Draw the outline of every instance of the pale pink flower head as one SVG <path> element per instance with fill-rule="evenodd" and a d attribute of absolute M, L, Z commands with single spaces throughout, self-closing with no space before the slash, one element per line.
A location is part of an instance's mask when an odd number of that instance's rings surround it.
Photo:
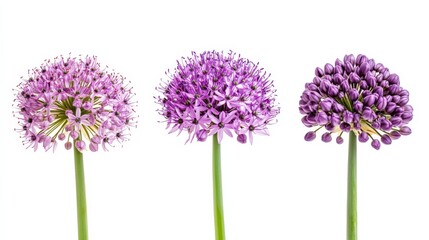
<path fill-rule="evenodd" d="M 29 71 L 29 78 L 22 78 L 22 82 L 17 85 L 14 104 L 15 108 L 14 114 L 18 119 L 20 127 L 15 130 L 21 134 L 25 146 L 37 149 L 40 144 L 45 150 L 54 149 L 61 140 L 66 149 L 71 149 L 73 141 L 78 151 L 84 151 L 89 146 L 90 151 L 98 151 L 98 144 L 103 144 L 103 149 L 107 150 L 105 143 L 111 145 L 115 142 L 122 143 L 130 128 L 137 125 L 137 117 L 134 110 L 137 105 L 129 82 L 122 76 L 113 72 L 109 72 L 107 67 L 101 69 L 96 57 L 73 58 L 60 56 L 52 60 L 46 60 L 41 66 Z"/>

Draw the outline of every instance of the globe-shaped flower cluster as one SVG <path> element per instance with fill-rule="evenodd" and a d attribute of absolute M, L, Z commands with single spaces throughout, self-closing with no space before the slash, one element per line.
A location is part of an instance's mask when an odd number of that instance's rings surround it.
<path fill-rule="evenodd" d="M 40 144 L 47 150 L 51 148 L 55 149 L 59 141 L 64 141 L 65 149 L 72 149 L 73 142 L 79 151 L 83 151 L 89 145 L 90 151 L 97 151 L 100 144 L 105 151 L 108 145 L 113 146 L 115 141 L 121 143 L 128 139 L 130 127 L 135 127 L 137 122 L 134 109 L 137 103 L 133 100 L 134 94 L 125 78 L 115 73 L 110 73 L 105 69 L 101 69 L 96 57 L 74 58 L 61 56 L 52 60 L 47 60 L 38 68 L 29 71 L 29 78 L 24 80 L 17 86 L 16 97 L 14 104 L 16 108 L 14 114 L 18 119 L 20 127 L 15 130 L 22 134 L 23 144 L 36 150 Z"/>
<path fill-rule="evenodd" d="M 222 52 L 210 51 L 199 54 L 192 52 L 192 56 L 177 62 L 177 67 L 173 73 L 167 70 L 168 82 L 163 82 L 157 90 L 163 95 L 156 97 L 156 101 L 163 107 L 158 111 L 166 120 L 170 133 L 178 131 L 179 135 L 183 131 L 189 132 L 189 136 L 186 142 L 191 141 L 195 138 L 199 141 L 205 141 L 207 137 L 216 134 L 220 143 L 224 133 L 231 137 L 236 133 L 239 143 L 246 143 L 248 138 L 252 144 L 254 134 L 268 135 L 267 125 L 274 122 L 275 117 L 280 112 L 275 100 L 275 91 L 270 75 L 256 64 L 231 51 L 226 54 Z"/>
<path fill-rule="evenodd" d="M 411 129 L 406 125 L 413 119 L 413 108 L 409 104 L 409 92 L 400 86 L 400 80 L 398 75 L 390 72 L 388 68 L 361 54 L 356 57 L 347 54 L 342 61 L 337 59 L 334 66 L 328 63 L 323 68 L 316 68 L 313 81 L 305 84 L 305 89 L 301 96 L 299 103 L 299 112 L 305 116 L 301 120 L 306 127 L 318 127 L 313 131 L 308 132 L 305 136 L 305 140 L 310 141 L 316 138 L 316 132 L 324 127 L 325 131 L 321 137 L 322 141 L 329 143 L 332 139 L 331 133 L 339 133 L 335 141 L 340 144 L 343 142 L 342 133 L 352 131 L 357 135 L 360 142 L 367 142 L 370 138 L 372 147 L 378 150 L 381 144 L 391 144 L 392 140 L 397 139 L 401 136 L 411 134 Z"/>

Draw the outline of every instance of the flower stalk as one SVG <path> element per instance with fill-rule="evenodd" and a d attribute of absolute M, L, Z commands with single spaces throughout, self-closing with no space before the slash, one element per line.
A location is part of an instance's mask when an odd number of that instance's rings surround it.
<path fill-rule="evenodd" d="M 312 81 L 305 84 L 305 89 L 302 94 L 299 103 L 299 112 L 304 115 L 301 120 L 306 127 L 315 129 L 306 133 L 304 137 L 305 141 L 313 141 L 316 137 L 316 132 L 321 131 L 321 140 L 326 143 L 331 142 L 333 134 L 337 134 L 335 141 L 338 145 L 344 143 L 343 133 L 349 134 L 347 196 L 347 240 L 357 240 L 357 141 L 364 143 L 370 141 L 370 146 L 379 151 L 381 144 L 388 145 L 402 136 L 410 135 L 412 131 L 407 125 L 413 118 L 413 107 L 409 104 L 409 92 L 400 85 L 400 78 L 381 63 L 378 63 L 362 54 L 355 56 L 351 54 L 344 56 L 343 61 L 337 58 L 334 64 L 326 63 L 323 68 L 319 67 L 315 68 L 315 75 Z"/>
<path fill-rule="evenodd" d="M 348 173 L 347 194 L 347 240 L 357 240 L 357 145 L 356 136 L 353 132 L 349 134 L 348 165 Z"/>
<path fill-rule="evenodd" d="M 236 140 L 243 145 L 249 141 L 251 145 L 255 135 L 269 135 L 268 126 L 277 122 L 276 117 L 280 110 L 276 100 L 276 90 L 270 76 L 264 69 L 259 67 L 259 63 L 255 63 L 232 51 L 227 53 L 215 51 L 208 51 L 198 54 L 192 51 L 192 56 L 183 58 L 177 62 L 177 66 L 173 71 L 167 70 L 166 74 L 169 79 L 163 82 L 156 89 L 162 94 L 154 98 L 161 107 L 157 112 L 164 118 L 170 133 L 187 133 L 188 137 L 185 143 L 190 143 L 195 139 L 200 142 L 205 142 L 211 135 L 213 139 L 212 159 L 213 163 L 213 197 L 215 228 L 215 240 L 225 240 L 221 170 L 221 143 L 224 136 L 232 137 L 236 136 Z"/>
<path fill-rule="evenodd" d="M 78 231 L 78 240 L 87 240 L 88 238 L 87 213 L 86 199 L 85 180 L 84 173 L 83 158 L 83 154 L 77 149 L 76 144 L 75 140 L 74 153 L 75 168 L 76 190 L 77 209 Z"/>
<path fill-rule="evenodd" d="M 77 57 L 66 57 L 60 56 L 51 60 L 47 59 L 40 67 L 30 70 L 28 78 L 23 78 L 15 90 L 14 110 L 13 115 L 18 118 L 19 127 L 14 130 L 20 133 L 23 145 L 36 151 L 41 146 L 46 151 L 50 150 L 54 151 L 60 143 L 67 150 L 73 149 L 74 153 L 76 189 L 78 232 L 78 240 L 88 240 L 87 212 L 83 160 L 83 152 L 87 150 L 97 152 L 101 147 L 104 151 L 118 143 L 122 144 L 130 139 L 129 129 L 137 126 L 137 118 L 135 109 L 137 102 L 134 98 L 133 89 L 125 77 L 102 67 L 95 56 Z"/>
<path fill-rule="evenodd" d="M 217 133 L 213 137 L 213 147 L 212 151 L 213 157 L 213 164 L 212 168 L 213 172 L 213 190 L 214 210 L 215 232 L 215 240 L 224 240 L 225 238 L 224 222 L 223 205 L 222 185 L 221 168 L 221 147 L 219 143 L 217 137 Z"/>

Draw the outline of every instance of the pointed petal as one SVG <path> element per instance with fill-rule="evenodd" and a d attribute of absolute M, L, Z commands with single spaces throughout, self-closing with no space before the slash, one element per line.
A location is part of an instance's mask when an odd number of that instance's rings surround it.
<path fill-rule="evenodd" d="M 233 135 L 229 128 L 226 127 L 222 129 L 224 130 L 224 131 L 228 136 L 233 137 Z"/>
<path fill-rule="evenodd" d="M 216 118 L 216 117 L 211 114 L 207 115 L 209 116 L 210 120 L 216 124 L 217 124 L 221 121 L 220 120 Z"/>
<path fill-rule="evenodd" d="M 78 106 L 78 108 L 76 108 L 76 115 L 74 116 L 79 117 L 81 116 L 81 110 Z"/>
<path fill-rule="evenodd" d="M 235 112 L 236 114 L 236 111 L 232 111 L 234 112 L 229 113 L 223 121 L 224 123 L 228 123 L 236 117 Z"/>
<path fill-rule="evenodd" d="M 217 134 L 218 134 L 217 137 L 219 145 L 220 144 L 223 138 L 223 131 L 220 129 Z"/>

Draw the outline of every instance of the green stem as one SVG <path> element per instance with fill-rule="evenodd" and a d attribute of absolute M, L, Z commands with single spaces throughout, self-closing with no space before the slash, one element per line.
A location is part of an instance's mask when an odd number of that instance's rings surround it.
<path fill-rule="evenodd" d="M 224 240 L 225 238 L 224 222 L 223 207 L 222 187 L 221 168 L 221 147 L 217 139 L 217 133 L 213 137 L 213 189 L 214 209 L 215 231 L 215 240 Z"/>
<path fill-rule="evenodd" d="M 356 179 L 357 179 L 356 169 L 357 151 L 357 147 L 356 136 L 354 132 L 349 132 L 349 141 L 348 164 L 348 173 L 347 196 L 347 240 L 357 240 L 357 183 Z"/>
<path fill-rule="evenodd" d="M 77 150 L 76 145 L 75 141 L 74 148 L 75 171 L 76 185 L 77 209 L 78 231 L 78 240 L 88 240 L 87 213 L 86 201 L 85 184 L 84 169 L 83 162 L 83 154 Z"/>

